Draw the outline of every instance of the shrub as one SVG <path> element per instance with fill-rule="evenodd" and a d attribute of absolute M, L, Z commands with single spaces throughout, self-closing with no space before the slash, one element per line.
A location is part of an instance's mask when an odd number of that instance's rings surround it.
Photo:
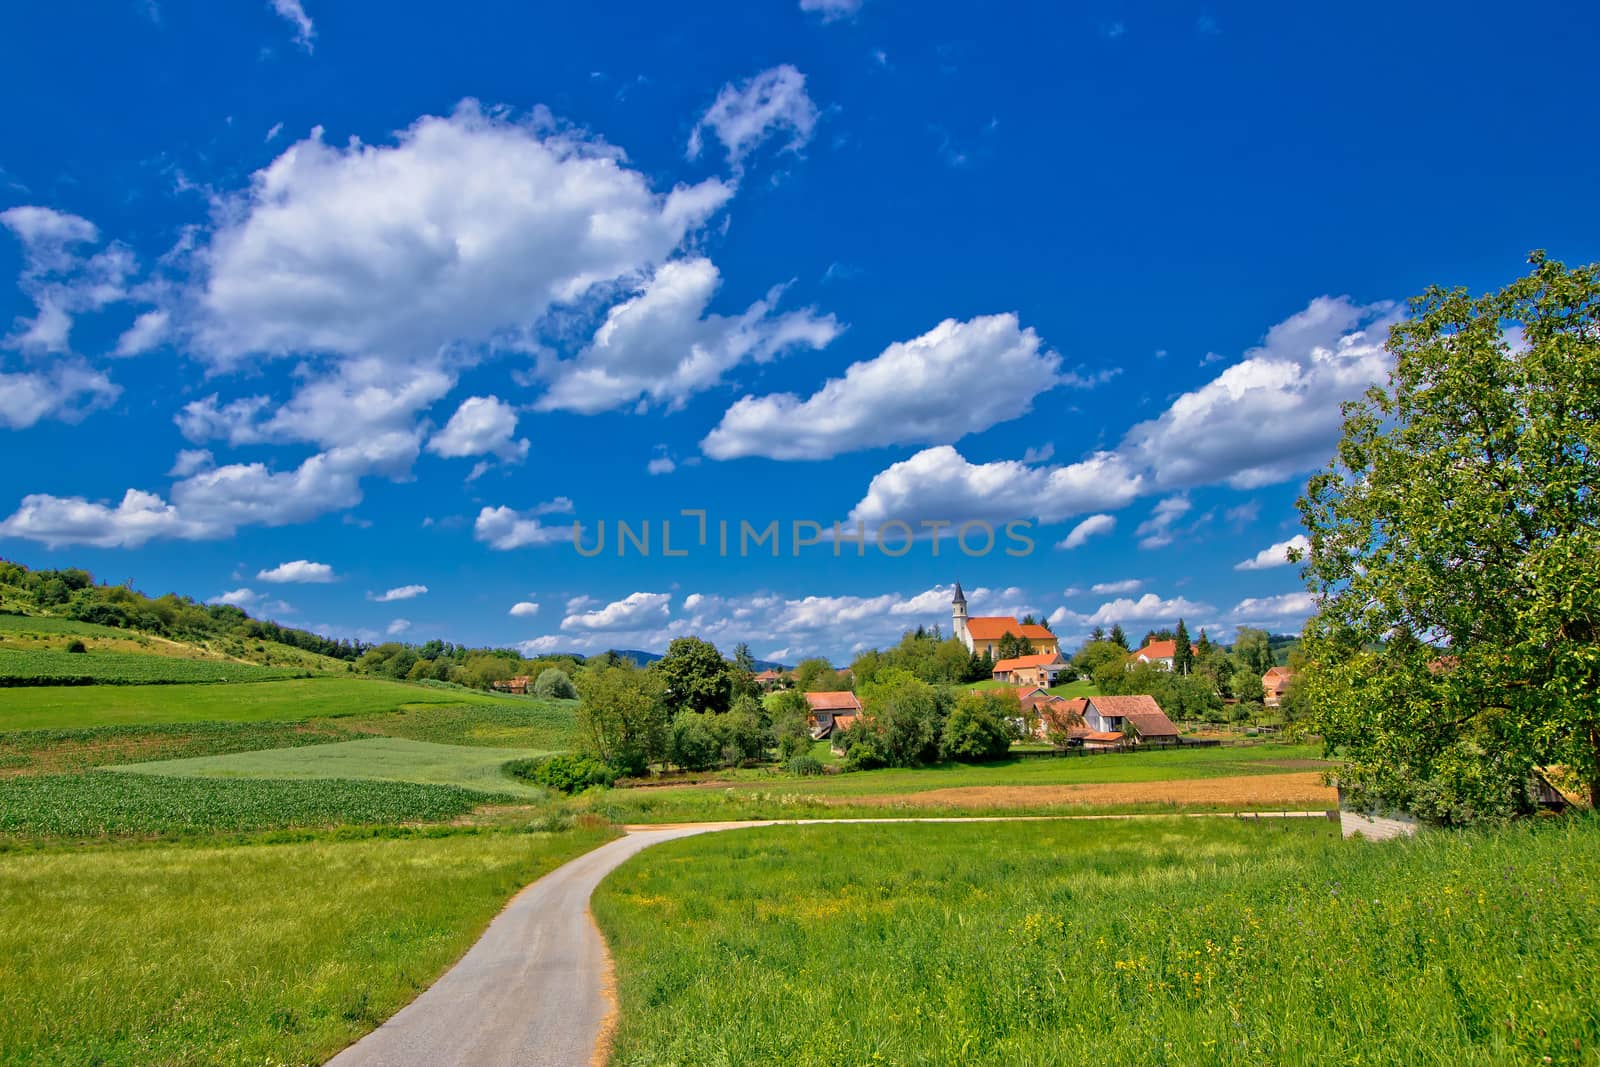
<path fill-rule="evenodd" d="M 761 704 L 753 697 L 742 695 L 733 702 L 731 710 L 723 714 L 711 716 L 710 726 L 719 743 L 723 761 L 730 765 L 740 765 L 761 759 L 773 741 L 772 733 L 764 723 Z"/>
<path fill-rule="evenodd" d="M 944 725 L 942 746 L 945 757 L 968 762 L 982 762 L 1002 759 L 1008 754 L 1011 739 L 1006 713 L 1012 710 L 1014 702 L 1001 692 L 965 693 L 959 698 Z"/>
<path fill-rule="evenodd" d="M 707 770 L 718 765 L 721 757 L 721 744 L 707 719 L 715 713 L 680 712 L 674 720 L 669 736 L 667 750 L 667 761 L 683 769 L 693 771 Z"/>
<path fill-rule="evenodd" d="M 794 690 L 787 690 L 777 695 L 772 702 L 772 723 L 780 758 L 785 761 L 808 753 L 812 742 L 809 730 L 810 707 L 803 694 Z"/>
<path fill-rule="evenodd" d="M 547 699 L 575 699 L 578 695 L 575 685 L 565 671 L 555 667 L 550 667 L 541 672 L 534 683 L 533 692 L 535 696 Z"/>
<path fill-rule="evenodd" d="M 506 766 L 512 775 L 559 792 L 570 794 L 577 793 L 594 786 L 610 787 L 617 778 L 616 772 L 606 764 L 589 756 L 574 754 L 564 754 L 544 758 L 514 761 Z"/>
<path fill-rule="evenodd" d="M 784 765 L 784 769 L 787 773 L 799 776 L 813 776 L 822 774 L 824 770 L 823 764 L 815 758 L 809 755 L 802 755 L 791 759 Z"/>
<path fill-rule="evenodd" d="M 83 641 L 77 639 L 73 639 L 66 645 L 65 650 L 67 653 L 80 654 L 86 653 L 87 649 Z"/>

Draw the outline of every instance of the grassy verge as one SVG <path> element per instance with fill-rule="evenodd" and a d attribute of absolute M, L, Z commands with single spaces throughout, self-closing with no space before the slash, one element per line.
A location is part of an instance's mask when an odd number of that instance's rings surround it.
<path fill-rule="evenodd" d="M 0 1063 L 29 1065 L 319 1063 L 399 1009 L 460 956 L 517 888 L 612 836 L 608 830 L 582 830 L 555 834 L 468 833 L 359 841 L 322 841 L 218 848 L 109 849 L 0 855 Z"/>
<path fill-rule="evenodd" d="M 395 711 L 411 705 L 448 705 L 513 706 L 515 701 L 459 689 L 434 688 L 365 677 L 322 677 L 232 685 L 228 684 L 0 689 L 0 732 L 24 730 L 77 729 L 99 726 L 197 722 L 297 721 L 321 717 L 368 715 Z"/>
<path fill-rule="evenodd" d="M 622 1019 L 613 1063 L 1176 1064 L 1593 1064 L 1600 1023 L 1600 821 L 1589 819 L 1372 846 L 1341 842 L 1327 823 L 1174 822 L 798 827 L 739 831 L 663 844 L 632 860 L 601 886 L 593 906 L 618 962 Z"/>
<path fill-rule="evenodd" d="M 30 775 L 0 779 L 0 846 L 8 836 L 15 839 L 125 835 L 177 835 L 345 825 L 386 825 L 449 820 L 497 798 L 489 793 L 452 786 L 385 781 L 313 780 L 290 781 L 181 778 L 102 771 L 70 775 Z"/>
<path fill-rule="evenodd" d="M 351 741 L 125 765 L 120 772 L 186 778 L 241 780 L 300 780 L 339 779 L 405 782 L 454 786 L 481 792 L 533 798 L 545 797 L 545 791 L 504 773 L 502 767 L 510 761 L 544 754 L 538 750 L 510 749 L 436 743 L 389 737 L 374 737 Z"/>

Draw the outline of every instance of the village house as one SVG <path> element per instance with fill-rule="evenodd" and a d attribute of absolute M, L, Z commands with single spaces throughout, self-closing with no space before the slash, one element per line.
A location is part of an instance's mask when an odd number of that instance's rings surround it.
<path fill-rule="evenodd" d="M 753 678 L 756 685 L 763 691 L 770 691 L 782 687 L 787 677 L 786 674 L 769 668 L 754 674 Z"/>
<path fill-rule="evenodd" d="M 532 680 L 530 676 L 516 676 L 509 679 L 490 682 L 491 688 L 496 691 L 518 695 L 526 695 L 531 692 Z"/>
<path fill-rule="evenodd" d="M 827 691 L 804 693 L 811 710 L 810 721 L 812 740 L 821 740 L 830 737 L 835 730 L 842 731 L 853 725 L 863 713 L 863 707 L 857 695 L 850 691 Z"/>
<path fill-rule="evenodd" d="M 1178 744 L 1179 730 L 1166 715 L 1154 698 L 1148 695 L 1129 695 L 1125 696 L 1093 696 L 1085 698 L 1083 714 L 1086 728 L 1097 735 L 1115 733 L 1126 736 L 1131 725 L 1137 743 L 1141 745 Z"/>
<path fill-rule="evenodd" d="M 1262 680 L 1265 706 L 1275 708 L 1281 706 L 1283 694 L 1293 676 L 1293 672 L 1286 667 L 1274 666 L 1265 673 Z"/>
<path fill-rule="evenodd" d="M 1001 660 L 993 666 L 993 679 L 1009 685 L 1048 688 L 1055 685 L 1058 676 L 1068 670 L 1068 666 L 1058 652 L 1053 652 Z"/>
<path fill-rule="evenodd" d="M 959 581 L 956 582 L 953 600 L 952 620 L 954 636 L 963 642 L 969 651 L 977 655 L 987 655 L 993 659 L 999 658 L 999 643 L 1006 634 L 1028 641 L 1033 655 L 1059 655 L 1060 650 L 1057 638 L 1047 627 L 1036 624 L 1022 624 L 1012 616 L 990 616 L 968 617 L 967 603 Z"/>
<path fill-rule="evenodd" d="M 1173 639 L 1164 641 L 1151 641 L 1131 655 L 1130 663 L 1142 663 L 1151 665 L 1159 669 L 1172 671 L 1176 650 L 1176 643 Z M 1191 651 L 1198 650 L 1191 644 Z"/>

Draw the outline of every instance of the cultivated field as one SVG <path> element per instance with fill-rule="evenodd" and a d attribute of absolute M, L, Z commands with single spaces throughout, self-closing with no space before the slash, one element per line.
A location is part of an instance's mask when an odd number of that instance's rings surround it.
<path fill-rule="evenodd" d="M 17 651 L 0 649 L 0 687 L 104 684 L 125 685 L 218 682 L 252 682 L 306 676 L 308 672 L 299 668 L 271 667 L 220 660 L 181 658 L 134 653 L 104 652 L 73 653 L 53 651 Z"/>
<path fill-rule="evenodd" d="M 617 790 L 579 799 L 579 806 L 621 823 L 663 823 L 733 819 L 980 814 L 1033 814 L 1103 812 L 1147 812 L 1183 808 L 1197 810 L 1247 810 L 1328 809 L 1336 803 L 1335 794 L 1321 782 L 1322 763 L 1314 747 L 1264 743 L 1250 746 L 1179 749 L 1069 758 L 1031 757 L 984 765 L 946 764 L 920 769 L 889 769 L 801 778 L 760 771 L 736 772 L 690 785 Z"/>
<path fill-rule="evenodd" d="M 616 957 L 622 1013 L 613 1064 L 723 1063 L 841 1064 L 1422 1064 L 1595 1063 L 1600 1029 L 1600 822 L 1590 819 L 1373 845 L 1339 841 L 1335 826 L 1314 820 L 1247 823 L 1228 820 L 784 827 L 712 835 L 664 844 L 633 859 L 601 886 L 593 907 Z"/>
<path fill-rule="evenodd" d="M 232 842 L 229 847 L 106 847 L 0 855 L 0 1062 L 10 1065 L 317 1064 L 397 1011 L 457 958 L 518 888 L 612 835 L 602 828 L 554 833 L 436 831 L 351 840 L 337 835 L 278 843 Z"/>

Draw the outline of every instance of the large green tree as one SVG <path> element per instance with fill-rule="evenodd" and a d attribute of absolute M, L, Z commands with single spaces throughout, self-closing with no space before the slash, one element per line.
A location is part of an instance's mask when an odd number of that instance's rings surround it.
<path fill-rule="evenodd" d="M 644 774 L 650 765 L 666 756 L 669 721 L 660 674 L 639 669 L 624 659 L 621 665 L 609 666 L 599 661 L 580 672 L 575 681 L 581 701 L 577 717 L 581 748 L 622 774 Z"/>
<path fill-rule="evenodd" d="M 1600 445 L 1600 265 L 1570 269 L 1536 252 L 1530 272 L 1501 291 L 1475 298 L 1462 289 L 1431 288 L 1410 303 L 1410 316 L 1391 331 L 1388 346 L 1396 362 L 1388 384 L 1347 408 L 1342 439 L 1331 467 L 1313 478 L 1299 506 L 1311 539 L 1306 576 L 1321 606 L 1306 629 L 1307 700 L 1330 748 L 1343 759 L 1340 782 L 1358 795 L 1447 823 L 1527 811 L 1531 768 L 1562 764 L 1600 805 Z"/>
<path fill-rule="evenodd" d="M 1175 632 L 1174 641 L 1173 671 L 1180 675 L 1188 675 L 1192 673 L 1194 658 L 1194 650 L 1184 620 L 1180 618 Z"/>
<path fill-rule="evenodd" d="M 666 698 L 674 710 L 725 712 L 729 708 L 733 689 L 733 669 L 713 644 L 696 637 L 686 636 L 672 640 L 665 655 L 649 668 L 661 677 L 665 685 Z"/>

